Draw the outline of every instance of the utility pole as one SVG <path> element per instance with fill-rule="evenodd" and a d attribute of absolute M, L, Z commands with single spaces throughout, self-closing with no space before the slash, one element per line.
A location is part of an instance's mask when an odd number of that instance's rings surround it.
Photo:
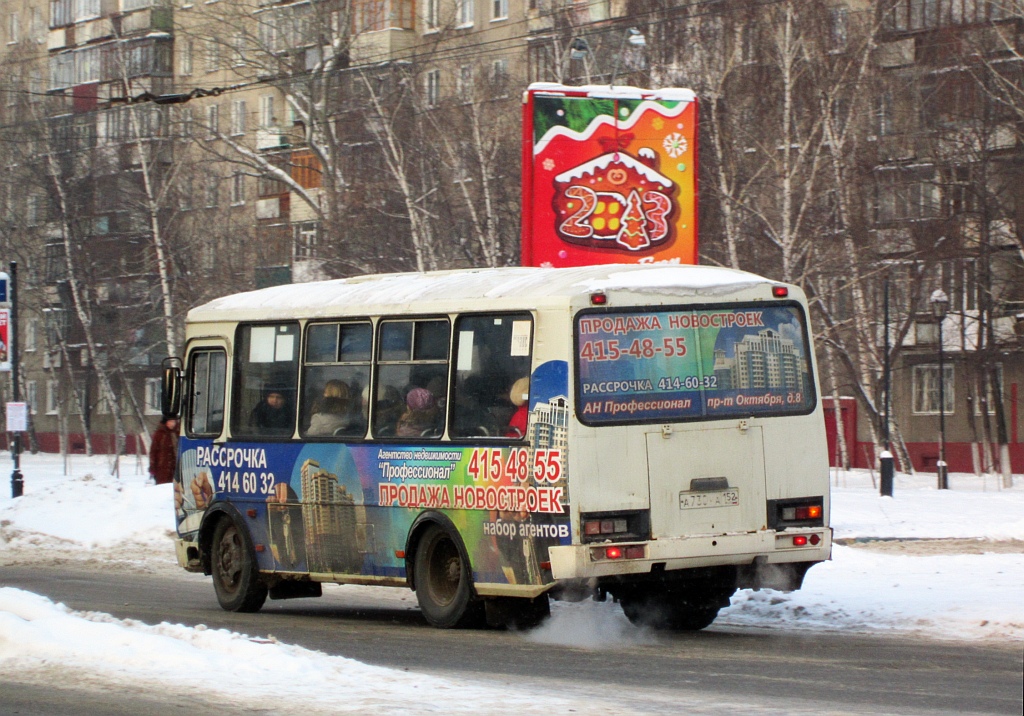
<path fill-rule="evenodd" d="M 894 467 L 894 459 L 890 449 L 890 383 L 891 379 L 890 370 L 890 326 L 890 288 L 888 268 L 887 267 L 884 282 L 883 311 L 884 330 L 883 363 L 883 399 L 882 403 L 883 417 L 882 433 L 884 449 L 879 458 L 880 480 L 880 495 L 893 497 Z"/>

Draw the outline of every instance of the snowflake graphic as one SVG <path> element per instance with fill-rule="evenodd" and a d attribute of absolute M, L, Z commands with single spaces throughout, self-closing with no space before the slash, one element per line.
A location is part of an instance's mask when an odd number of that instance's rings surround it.
<path fill-rule="evenodd" d="M 549 158 L 542 163 L 543 169 L 547 171 L 551 171 L 555 168 L 555 163 L 553 159 Z"/>
<path fill-rule="evenodd" d="M 663 144 L 664 149 L 671 157 L 676 158 L 684 154 L 688 146 L 686 139 L 680 133 L 673 133 L 665 137 Z"/>

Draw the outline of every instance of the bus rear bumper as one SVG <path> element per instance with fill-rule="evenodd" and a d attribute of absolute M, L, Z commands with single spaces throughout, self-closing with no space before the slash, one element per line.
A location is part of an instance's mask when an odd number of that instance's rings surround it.
<path fill-rule="evenodd" d="M 770 564 L 823 562 L 831 557 L 832 529 L 827 527 L 792 529 L 779 532 L 769 530 L 750 533 L 665 538 L 644 542 L 622 543 L 603 543 L 549 547 L 549 557 L 553 577 L 557 580 L 571 580 L 730 565 L 741 566 L 756 562 Z M 643 557 L 626 558 L 627 547 L 643 546 Z M 607 547 L 619 547 L 623 556 L 616 558 L 606 558 Z"/>

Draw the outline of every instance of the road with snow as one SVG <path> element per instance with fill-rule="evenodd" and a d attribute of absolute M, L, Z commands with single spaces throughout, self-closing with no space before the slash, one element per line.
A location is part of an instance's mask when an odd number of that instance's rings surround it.
<path fill-rule="evenodd" d="M 322 599 L 271 602 L 257 615 L 225 613 L 218 607 L 208 577 L 120 568 L 112 571 L 63 567 L 6 566 L 2 583 L 45 595 L 78 611 L 107 613 L 119 618 L 225 629 L 408 672 L 410 681 L 425 673 L 515 684 L 517 688 L 569 697 L 582 705 L 592 698 L 603 707 L 638 714 L 718 713 L 722 702 L 734 703 L 741 713 L 799 713 L 916 714 L 1015 714 L 1020 708 L 1021 653 L 1018 645 L 966 644 L 904 638 L 859 637 L 842 634 L 787 633 L 718 625 L 698 634 L 658 634 L 633 630 L 626 624 L 603 644 L 574 645 L 574 631 L 616 622 L 620 615 L 613 604 L 556 605 L 555 615 L 564 625 L 557 639 L 498 631 L 446 631 L 429 628 L 420 615 L 411 592 L 386 588 L 332 587 Z M 50 687 L 21 692 L 32 701 L 55 698 L 54 712 L 67 695 Z M 96 713 L 110 713 L 108 697 L 100 693 Z M 267 705 L 271 712 L 286 712 L 285 704 Z M 93 702 L 75 690 L 75 703 Z"/>
<path fill-rule="evenodd" d="M 486 716 L 585 713 L 589 716 L 660 714 L 699 716 L 782 714 L 1013 714 L 1024 713 L 1021 685 L 1024 661 L 1024 478 L 1007 490 L 993 476 L 951 475 L 951 490 L 935 490 L 933 475 L 896 475 L 896 497 L 882 498 L 868 472 L 834 473 L 832 494 L 833 559 L 812 569 L 800 592 L 739 591 L 709 630 L 694 634 L 665 634 L 634 628 L 614 603 L 555 603 L 550 620 L 528 632 L 434 630 L 427 627 L 409 590 L 328 585 L 323 599 L 270 602 L 259 615 L 226 614 L 217 605 L 209 578 L 180 571 L 174 558 L 171 486 L 147 484 L 142 461 L 115 461 L 109 457 L 24 455 L 25 496 L 15 500 L 0 492 L 0 714 L 284 714 L 430 714 Z M 10 462 L 0 453 L 0 476 L 9 474 Z"/>

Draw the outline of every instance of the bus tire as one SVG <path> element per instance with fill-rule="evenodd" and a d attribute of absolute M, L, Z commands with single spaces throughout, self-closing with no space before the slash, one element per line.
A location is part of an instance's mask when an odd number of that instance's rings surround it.
<path fill-rule="evenodd" d="M 426 530 L 419 541 L 416 551 L 413 573 L 413 580 L 419 606 L 428 623 L 438 628 L 464 628 L 477 626 L 482 623 L 483 605 L 474 593 L 470 571 L 457 542 L 450 532 L 439 525 L 433 523 Z"/>
<path fill-rule="evenodd" d="M 236 612 L 258 612 L 263 605 L 268 595 L 268 589 L 261 579 L 253 552 L 247 537 L 230 517 L 223 517 L 217 524 L 214 531 L 212 544 L 211 567 L 215 592 L 220 605 L 224 610 Z"/>
<path fill-rule="evenodd" d="M 632 624 L 662 630 L 685 631 L 699 631 L 710 625 L 717 617 L 720 607 L 709 602 L 699 603 L 688 603 L 679 599 L 679 595 L 668 592 L 648 592 L 621 597 L 620 602 L 624 613 Z"/>

